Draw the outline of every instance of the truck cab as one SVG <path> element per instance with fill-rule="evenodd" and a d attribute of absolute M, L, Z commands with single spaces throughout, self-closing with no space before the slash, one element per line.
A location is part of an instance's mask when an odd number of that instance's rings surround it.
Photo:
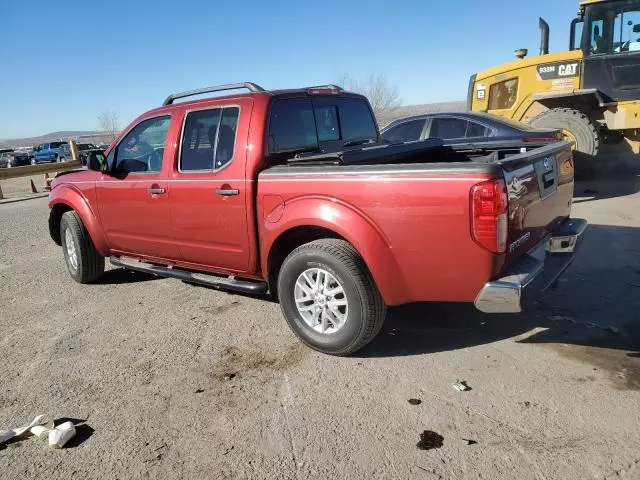
<path fill-rule="evenodd" d="M 32 150 L 31 155 L 31 163 L 34 164 L 41 163 L 54 162 L 58 161 L 59 153 L 59 147 L 67 142 L 57 141 L 54 142 L 44 143 L 39 145 Z"/>

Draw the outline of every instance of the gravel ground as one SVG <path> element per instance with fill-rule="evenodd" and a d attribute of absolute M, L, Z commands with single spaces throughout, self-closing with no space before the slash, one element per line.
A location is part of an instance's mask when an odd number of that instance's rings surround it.
<path fill-rule="evenodd" d="M 536 308 L 523 315 L 486 316 L 465 305 L 429 304 L 392 309 L 380 337 L 353 358 L 335 358 L 318 354 L 300 345 L 286 326 L 275 303 L 113 269 L 97 285 L 75 285 L 66 271 L 61 251 L 48 237 L 46 198 L 0 205 L 0 429 L 23 425 L 40 413 L 76 419 L 79 434 L 68 449 L 50 450 L 43 439 L 28 438 L 0 446 L 2 480 L 22 478 L 293 478 L 558 479 L 640 478 L 640 199 L 638 176 L 622 179 L 577 185 L 574 213 L 591 221 L 578 256 L 557 290 L 540 299 Z M 425 429 L 441 435 L 442 447 L 425 451 L 416 447 Z M 451 384 L 465 379 L 472 390 L 459 393 Z"/>

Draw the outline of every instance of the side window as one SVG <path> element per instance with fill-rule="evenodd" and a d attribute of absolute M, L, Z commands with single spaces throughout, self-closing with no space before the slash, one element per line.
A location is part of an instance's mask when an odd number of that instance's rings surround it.
<path fill-rule="evenodd" d="M 165 143 L 170 121 L 170 116 L 163 116 L 150 119 L 144 121 L 135 126 L 124 138 L 118 145 L 115 150 L 115 159 L 116 163 L 115 170 L 122 173 L 143 172 L 159 172 L 161 169 Z"/>
<path fill-rule="evenodd" d="M 180 161 L 179 166 L 181 171 L 210 171 L 220 168 L 230 162 L 233 157 L 239 112 L 239 107 L 225 107 L 191 112 L 187 113 L 182 141 Z"/>
<path fill-rule="evenodd" d="M 430 136 L 432 138 L 439 138 L 444 140 L 464 138 L 467 128 L 467 121 L 462 119 L 454 118 L 434 118 L 432 122 Z"/>
<path fill-rule="evenodd" d="M 601 19 L 594 19 L 591 24 L 591 30 L 590 53 L 595 55 L 607 53 L 608 49 L 606 45 L 606 41 L 604 35 L 604 21 Z"/>
<path fill-rule="evenodd" d="M 465 138 L 474 138 L 485 137 L 489 136 L 489 129 L 478 123 L 469 120 L 466 133 Z"/>
<path fill-rule="evenodd" d="M 515 104 L 517 97 L 518 79 L 510 79 L 491 85 L 489 93 L 489 110 L 504 109 L 509 109 Z"/>
<path fill-rule="evenodd" d="M 619 48 L 616 48 L 615 52 L 640 51 L 640 7 L 636 7 L 636 8 L 623 11 L 619 22 L 616 17 L 616 27 L 620 26 L 620 35 Z"/>
<path fill-rule="evenodd" d="M 413 120 L 401 123 L 389 129 L 382 135 L 383 139 L 393 143 L 400 143 L 420 140 L 421 134 L 426 121 L 425 119 L 420 119 L 416 120 Z"/>

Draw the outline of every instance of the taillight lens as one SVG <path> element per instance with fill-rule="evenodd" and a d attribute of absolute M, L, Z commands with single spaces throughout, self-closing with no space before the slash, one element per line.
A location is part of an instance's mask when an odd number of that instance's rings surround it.
<path fill-rule="evenodd" d="M 507 218 L 508 204 L 506 188 L 504 180 L 500 179 L 484 182 L 473 186 L 471 192 L 472 235 L 474 240 L 483 247 L 494 253 L 504 253 L 506 249 L 507 233 Z"/>

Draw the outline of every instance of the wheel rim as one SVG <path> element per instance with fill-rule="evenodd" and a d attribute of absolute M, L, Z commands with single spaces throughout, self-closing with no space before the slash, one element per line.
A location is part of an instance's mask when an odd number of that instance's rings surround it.
<path fill-rule="evenodd" d="M 567 141 L 571 142 L 573 151 L 577 150 L 577 141 L 575 135 L 569 131 L 564 129 L 562 129 L 562 136 L 565 141 Z"/>
<path fill-rule="evenodd" d="M 36 160 L 34 159 L 32 159 L 31 162 L 32 165 L 35 165 L 36 164 Z"/>
<path fill-rule="evenodd" d="M 338 280 L 329 272 L 321 268 L 312 268 L 304 271 L 296 281 L 294 291 L 294 300 L 299 314 L 308 326 L 317 332 L 325 334 L 332 334 L 338 332 L 346 323 L 348 316 L 348 303 L 345 290 Z"/>
<path fill-rule="evenodd" d="M 77 252 L 73 238 L 71 233 L 68 228 L 65 232 L 65 246 L 69 262 L 74 270 L 77 270 L 78 266 L 78 261 Z"/>

